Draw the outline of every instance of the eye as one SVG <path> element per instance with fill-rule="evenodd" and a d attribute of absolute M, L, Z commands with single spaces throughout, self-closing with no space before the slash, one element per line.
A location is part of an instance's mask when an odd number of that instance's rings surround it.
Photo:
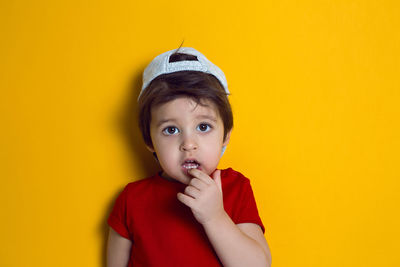
<path fill-rule="evenodd" d="M 197 126 L 197 130 L 198 130 L 202 132 L 206 132 L 210 131 L 212 127 L 208 124 L 204 123 L 202 123 Z"/>
<path fill-rule="evenodd" d="M 165 130 L 164 128 L 162 132 L 166 135 L 173 135 L 178 133 L 179 132 L 178 128 L 177 128 L 173 126 L 169 126 L 165 128 Z"/>

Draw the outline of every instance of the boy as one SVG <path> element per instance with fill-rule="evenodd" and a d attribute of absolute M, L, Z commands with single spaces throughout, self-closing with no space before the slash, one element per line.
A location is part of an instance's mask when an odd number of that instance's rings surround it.
<path fill-rule="evenodd" d="M 217 166 L 225 148 L 228 143 L 233 125 L 232 111 L 227 97 L 229 93 L 224 73 L 199 52 L 192 48 L 184 47 L 176 51 L 172 50 L 157 56 L 144 71 L 142 91 L 139 96 L 139 125 L 147 148 L 152 152 L 162 168 L 161 172 L 151 177 L 128 184 L 118 197 L 108 220 L 110 227 L 107 255 L 107 267 L 132 266 L 243 266 L 247 267 L 270 266 L 271 258 L 269 249 L 263 234 L 265 230 L 258 213 L 249 179 L 233 169 L 217 170 Z"/>

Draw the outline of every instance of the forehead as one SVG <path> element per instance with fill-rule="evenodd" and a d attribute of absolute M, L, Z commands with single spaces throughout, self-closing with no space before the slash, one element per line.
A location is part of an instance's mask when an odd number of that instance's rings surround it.
<path fill-rule="evenodd" d="M 181 97 L 165 103 L 164 103 L 152 108 L 151 111 L 152 119 L 157 119 L 163 118 L 168 116 L 181 117 L 190 117 L 198 115 L 200 116 L 203 115 L 215 117 L 216 120 L 219 116 L 218 111 L 214 103 L 208 100 L 203 100 L 198 103 L 190 98 L 185 97 Z"/>

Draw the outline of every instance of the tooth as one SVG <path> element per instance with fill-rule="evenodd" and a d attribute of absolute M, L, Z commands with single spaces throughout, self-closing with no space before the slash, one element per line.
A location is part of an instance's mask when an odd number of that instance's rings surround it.
<path fill-rule="evenodd" d="M 198 168 L 199 166 L 199 164 L 195 163 L 186 163 L 188 164 L 184 164 L 183 166 L 185 169 L 189 169 Z"/>

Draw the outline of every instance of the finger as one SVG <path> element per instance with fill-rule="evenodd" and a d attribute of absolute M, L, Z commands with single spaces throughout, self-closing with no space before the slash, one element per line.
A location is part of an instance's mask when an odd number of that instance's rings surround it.
<path fill-rule="evenodd" d="M 202 190 L 204 190 L 208 185 L 204 182 L 201 180 L 197 178 L 192 178 L 189 183 L 189 185 L 190 185 L 196 188 L 201 191 Z"/>
<path fill-rule="evenodd" d="M 212 176 L 220 191 L 221 193 L 222 191 L 221 175 L 221 171 L 219 170 L 215 170 L 212 174 Z"/>
<path fill-rule="evenodd" d="M 207 184 L 211 184 L 212 182 L 212 180 L 210 176 L 209 176 L 205 173 L 200 170 L 196 169 L 190 169 L 189 172 L 192 176 L 197 178 L 201 180 L 202 181 Z"/>
<path fill-rule="evenodd" d="M 184 204 L 189 207 L 192 208 L 194 204 L 195 199 L 191 197 L 184 194 L 180 192 L 177 195 L 177 199 Z"/>
<path fill-rule="evenodd" d="M 199 190 L 193 186 L 190 185 L 185 188 L 184 193 L 185 194 L 192 197 L 193 198 L 197 198 L 200 194 L 201 193 L 200 190 Z"/>

